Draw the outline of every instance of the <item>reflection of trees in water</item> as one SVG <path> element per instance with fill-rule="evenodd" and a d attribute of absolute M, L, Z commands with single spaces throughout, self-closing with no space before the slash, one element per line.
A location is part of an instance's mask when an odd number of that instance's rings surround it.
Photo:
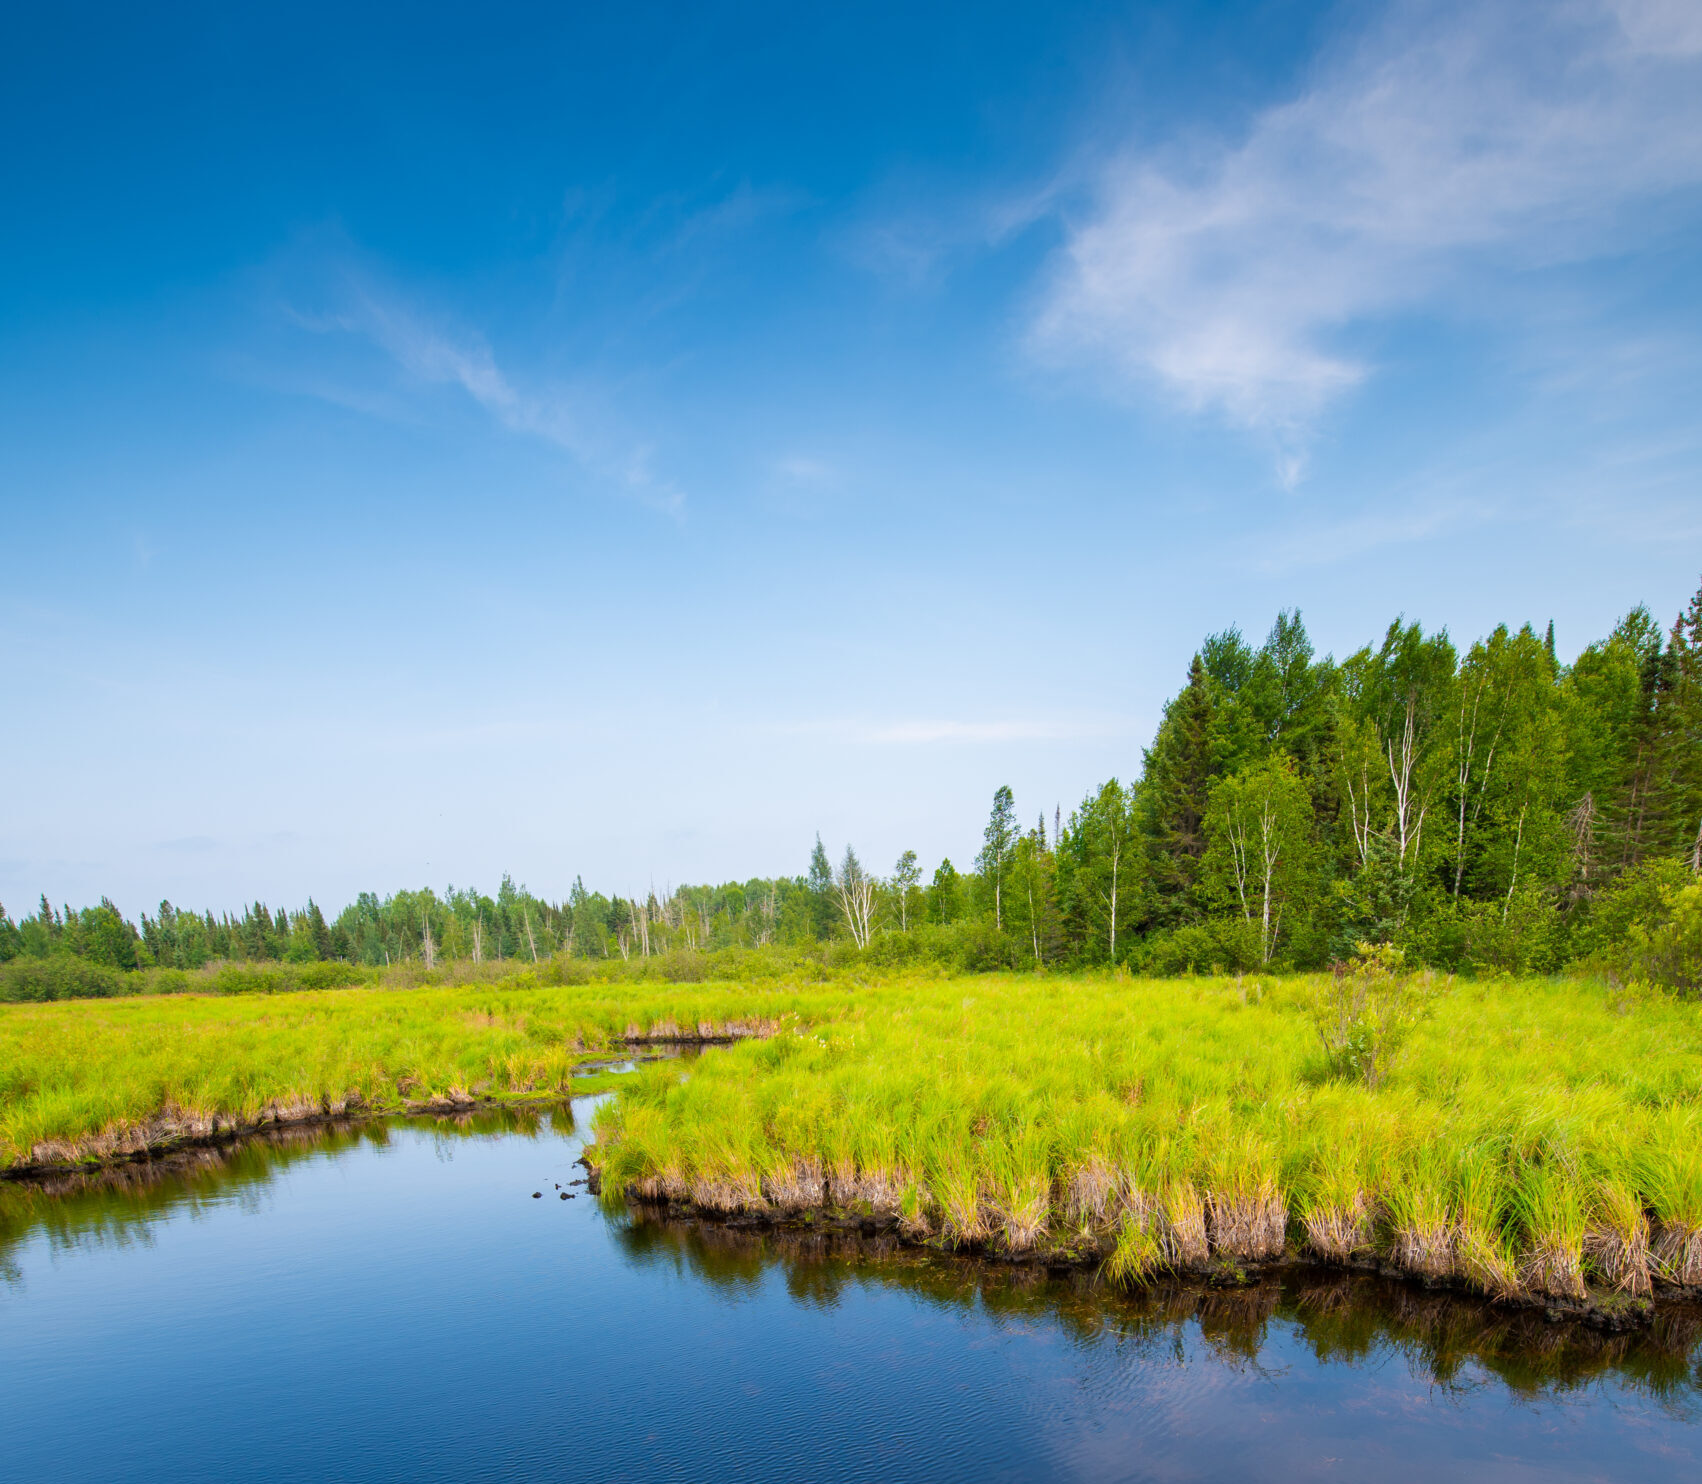
<path fill-rule="evenodd" d="M 1364 1280 L 1378 1298 L 1370 1304 L 1345 1275 L 1334 1281 L 1312 1278 L 1296 1288 L 1293 1297 L 1301 1332 L 1319 1360 L 1357 1362 L 1387 1348 L 1400 1352 L 1415 1371 L 1447 1386 L 1469 1385 L 1488 1374 L 1520 1394 L 1576 1390 L 1608 1377 L 1655 1396 L 1670 1399 L 1695 1391 L 1702 1382 L 1702 1307 L 1662 1305 L 1649 1329 L 1615 1334 L 1576 1323 L 1550 1323 L 1539 1308 L 1501 1308 L 1485 1301 L 1399 1283 Z"/>
<path fill-rule="evenodd" d="M 1085 1346 L 1108 1345 L 1181 1357 L 1192 1334 L 1219 1360 L 1241 1367 L 1258 1365 L 1273 1321 L 1293 1334 L 1322 1362 L 1354 1365 L 1393 1355 L 1439 1386 L 1458 1388 L 1496 1382 L 1520 1395 L 1573 1391 L 1607 1380 L 1690 1410 L 1702 1389 L 1702 1305 L 1663 1303 L 1650 1328 L 1615 1335 L 1574 1321 L 1548 1322 L 1542 1309 L 1508 1309 L 1471 1297 L 1364 1274 L 1300 1268 L 1262 1275 L 1245 1286 L 1219 1288 L 1182 1280 L 1162 1281 L 1130 1296 L 1111 1289 L 1093 1274 L 1074 1271 L 1053 1276 L 1041 1267 L 1004 1265 L 901 1245 L 891 1236 L 739 1226 L 672 1219 L 638 1207 L 616 1225 L 616 1239 L 639 1265 L 663 1265 L 736 1300 L 754 1294 L 777 1265 L 794 1302 L 832 1309 L 852 1290 L 895 1290 L 944 1309 L 976 1312 L 997 1326 L 1044 1323 Z"/>
<path fill-rule="evenodd" d="M 262 1209 L 270 1182 L 290 1166 L 359 1148 L 386 1149 L 398 1124 L 427 1132 L 442 1151 L 468 1140 L 535 1134 L 545 1128 L 564 1134 L 574 1131 L 571 1110 L 565 1107 L 484 1108 L 451 1114 L 370 1120 L 339 1120 L 277 1126 L 226 1144 L 194 1147 L 160 1158 L 21 1181 L 0 1181 L 0 1283 L 20 1280 L 14 1255 L 25 1239 L 41 1233 L 55 1251 L 90 1246 L 118 1247 L 151 1243 L 154 1226 L 167 1217 L 234 1205 L 249 1212 Z"/>
<path fill-rule="evenodd" d="M 1438 1385 L 1463 1388 L 1495 1380 L 1519 1395 L 1575 1390 L 1608 1380 L 1674 1404 L 1693 1405 L 1702 1389 L 1702 1306 L 1662 1304 L 1651 1328 L 1616 1336 L 1572 1322 L 1548 1323 L 1540 1309 L 1504 1309 L 1474 1298 L 1363 1275 L 1304 1268 L 1266 1275 L 1242 1288 L 1212 1288 L 1184 1281 L 1159 1282 L 1131 1296 L 1109 1289 L 1094 1273 L 998 1264 L 902 1245 L 893 1237 L 835 1230 L 788 1230 L 674 1220 L 610 1204 L 614 1238 L 635 1263 L 667 1267 L 735 1300 L 756 1294 L 777 1267 L 793 1302 L 829 1310 L 858 1290 L 898 1291 L 941 1309 L 976 1313 L 999 1328 L 1045 1325 L 1082 1345 L 1180 1357 L 1193 1336 L 1223 1362 L 1257 1366 L 1273 1323 L 1284 1326 L 1321 1361 L 1356 1365 L 1394 1354 Z M 258 1210 L 274 1177 L 296 1164 L 362 1147 L 383 1151 L 398 1123 L 428 1132 L 444 1151 L 470 1140 L 574 1131 L 569 1108 L 486 1108 L 442 1116 L 282 1126 L 228 1145 L 190 1149 L 170 1157 L 28 1182 L 0 1182 L 0 1283 L 18 1279 L 14 1253 L 25 1239 L 42 1232 L 55 1249 L 148 1242 L 153 1224 L 176 1214 L 236 1203 Z"/>

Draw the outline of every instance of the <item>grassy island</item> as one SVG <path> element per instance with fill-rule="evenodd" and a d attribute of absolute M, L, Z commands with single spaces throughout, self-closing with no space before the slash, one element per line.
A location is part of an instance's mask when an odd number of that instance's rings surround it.
<path fill-rule="evenodd" d="M 1574 981 L 1421 982 L 1406 1025 L 1390 1014 L 1383 1066 L 1331 1031 L 1341 992 L 1326 976 L 1168 981 L 990 976 L 859 994 L 848 1013 L 704 1059 L 689 1073 L 650 1067 L 600 1114 L 595 1152 L 605 1190 L 735 1215 L 803 1216 L 823 1208 L 895 1222 L 912 1238 L 999 1252 L 1106 1261 L 1109 1275 L 1132 1282 L 1154 1272 L 1299 1255 L 1337 1263 L 1373 1258 L 1428 1279 L 1457 1281 L 1494 1295 L 1585 1299 L 1587 1286 L 1640 1297 L 1656 1282 L 1702 1284 L 1702 1014 L 1694 1003 L 1635 997 Z"/>

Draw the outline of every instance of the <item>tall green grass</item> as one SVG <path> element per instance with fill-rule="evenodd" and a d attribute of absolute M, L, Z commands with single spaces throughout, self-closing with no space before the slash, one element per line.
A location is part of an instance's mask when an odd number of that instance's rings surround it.
<path fill-rule="evenodd" d="M 1702 1284 L 1702 1014 L 1695 1005 L 1653 996 L 1630 1007 L 1589 983 L 1532 981 L 1462 984 L 1438 995 L 1377 1087 L 1335 1076 L 1312 1019 L 1326 982 L 1297 976 L 1248 989 L 1231 981 L 1007 977 L 883 986 L 851 999 L 844 1013 L 703 1059 L 686 1075 L 664 1066 L 644 1070 L 599 1117 L 595 1150 L 605 1191 L 688 1201 L 718 1211 L 783 1213 L 819 1203 L 898 1222 L 913 1236 L 1013 1253 L 1097 1250 L 1114 1278 L 1298 1251 L 1335 1263 L 1374 1255 L 1416 1274 L 1493 1293 L 1583 1299 L 1587 1287 L 1641 1296 L 1655 1279 Z"/>
<path fill-rule="evenodd" d="M 133 1153 L 171 1138 L 205 1136 L 360 1106 L 376 1109 L 563 1092 L 576 1064 L 628 1037 L 767 1033 L 790 1017 L 821 1018 L 841 1010 L 846 992 L 657 984 L 548 986 L 522 974 L 499 984 L 405 990 L 336 989 L 259 997 L 170 996 L 0 1006 L 0 1167 L 61 1163 Z"/>
<path fill-rule="evenodd" d="M 1702 1285 L 1702 1008 L 1568 980 L 1462 983 L 1436 996 L 1375 1088 L 1347 1076 L 1318 1038 L 1322 978 L 1139 981 L 1091 976 L 900 977 L 867 984 L 546 984 L 525 973 L 498 983 L 211 998 L 188 995 L 0 1007 L 0 1167 L 110 1158 L 166 1142 L 361 1106 L 377 1109 L 563 1093 L 576 1064 L 630 1036 L 758 1035 L 691 1065 L 643 1069 L 601 1114 L 595 1151 L 606 1190 L 730 1213 L 800 1214 L 824 1206 L 896 1223 L 910 1237 L 1004 1252 L 1100 1256 L 1115 1279 L 1296 1252 L 1338 1264 L 1376 1257 L 1417 1274 L 1490 1292 L 1577 1299 L 1589 1289 L 1640 1297 L 1656 1282 Z"/>

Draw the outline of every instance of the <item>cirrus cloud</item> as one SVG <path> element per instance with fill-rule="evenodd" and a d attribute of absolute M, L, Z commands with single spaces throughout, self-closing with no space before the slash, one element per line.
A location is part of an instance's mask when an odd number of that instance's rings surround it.
<path fill-rule="evenodd" d="M 1033 348 L 1053 362 L 1086 363 L 1107 371 L 1115 388 L 1161 388 L 1193 410 L 1219 413 L 1275 443 L 1285 483 L 1299 478 L 1308 436 L 1321 412 L 1371 373 L 1367 359 L 1344 344 L 1345 332 L 1392 314 L 1435 306 L 1475 268 L 1520 269 L 1581 260 L 1634 245 L 1648 203 L 1702 183 L 1702 7 L 1690 0 L 1577 0 L 1559 5 L 1512 2 L 1486 5 L 1397 5 L 1351 44 L 1327 55 L 1302 93 L 1256 114 L 1240 138 L 1202 150 L 1116 153 L 1096 172 L 1083 213 L 1071 220 L 1033 331 Z"/>

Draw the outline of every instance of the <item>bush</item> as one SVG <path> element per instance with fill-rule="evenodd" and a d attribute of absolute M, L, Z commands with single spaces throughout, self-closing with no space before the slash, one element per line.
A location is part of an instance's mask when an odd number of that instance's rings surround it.
<path fill-rule="evenodd" d="M 1579 958 L 1586 967 L 1616 982 L 1646 983 L 1685 994 L 1702 994 L 1702 882 L 1685 862 L 1664 859 L 1647 862 L 1626 873 L 1616 885 L 1597 900 L 1587 922 L 1578 933 Z"/>
<path fill-rule="evenodd" d="M 373 978 L 372 972 L 350 964 L 332 961 L 302 963 L 223 963 L 202 981 L 202 988 L 217 994 L 284 993 L 301 990 L 319 990 L 351 986 Z"/>
<path fill-rule="evenodd" d="M 1663 919 L 1652 925 L 1633 924 L 1628 935 L 1627 956 L 1641 978 L 1685 994 L 1702 994 L 1702 882 L 1695 882 L 1670 894 Z"/>
<path fill-rule="evenodd" d="M 663 979 L 670 983 L 700 983 L 709 979 L 709 957 L 703 953 L 688 949 L 672 951 L 656 959 Z"/>
<path fill-rule="evenodd" d="M 924 946 L 919 935 L 924 930 L 919 928 L 915 933 L 884 932 L 874 937 L 864 953 L 864 962 L 873 968 L 894 969 L 913 965 L 925 956 Z"/>
<path fill-rule="evenodd" d="M 1312 1006 L 1314 1022 L 1324 1047 L 1327 1074 L 1362 1081 L 1373 1090 L 1385 1080 L 1407 1039 L 1429 1008 L 1428 975 L 1422 981 L 1405 972 L 1402 952 L 1392 945 L 1361 943 L 1350 961 L 1336 964 L 1331 979 Z"/>
<path fill-rule="evenodd" d="M 990 921 L 979 919 L 954 924 L 950 931 L 955 942 L 955 960 L 957 968 L 966 973 L 990 972 L 1030 963 L 1030 958 L 1010 935 L 996 928 Z"/>
<path fill-rule="evenodd" d="M 1216 919 L 1155 934 L 1131 953 L 1128 962 L 1133 970 L 1154 977 L 1172 977 L 1187 973 L 1255 970 L 1262 967 L 1258 927 L 1238 919 Z"/>
<path fill-rule="evenodd" d="M 40 1001 L 109 997 L 134 992 L 128 987 L 133 975 L 68 954 L 61 953 L 42 958 L 19 958 L 0 965 L 0 1001 Z"/>
<path fill-rule="evenodd" d="M 1414 961 L 1453 971 L 1485 971 L 1518 975 L 1552 972 L 1563 962 L 1564 925 L 1556 902 L 1547 891 L 1534 887 L 1515 892 L 1511 898 L 1440 905 L 1435 913 L 1409 929 L 1405 945 Z"/>
<path fill-rule="evenodd" d="M 203 976 L 178 968 L 156 968 L 128 978 L 122 993 L 175 994 L 186 994 L 194 992 Z M 135 980 L 141 980 L 141 987 L 133 989 L 128 986 Z"/>
<path fill-rule="evenodd" d="M 1674 859 L 1664 858 L 1645 862 L 1630 870 L 1593 902 L 1587 921 L 1577 930 L 1576 953 L 1597 968 L 1623 973 L 1635 972 L 1627 960 L 1627 949 L 1638 929 L 1646 936 L 1657 932 L 1669 918 L 1679 894 L 1697 881 L 1687 864 Z"/>

